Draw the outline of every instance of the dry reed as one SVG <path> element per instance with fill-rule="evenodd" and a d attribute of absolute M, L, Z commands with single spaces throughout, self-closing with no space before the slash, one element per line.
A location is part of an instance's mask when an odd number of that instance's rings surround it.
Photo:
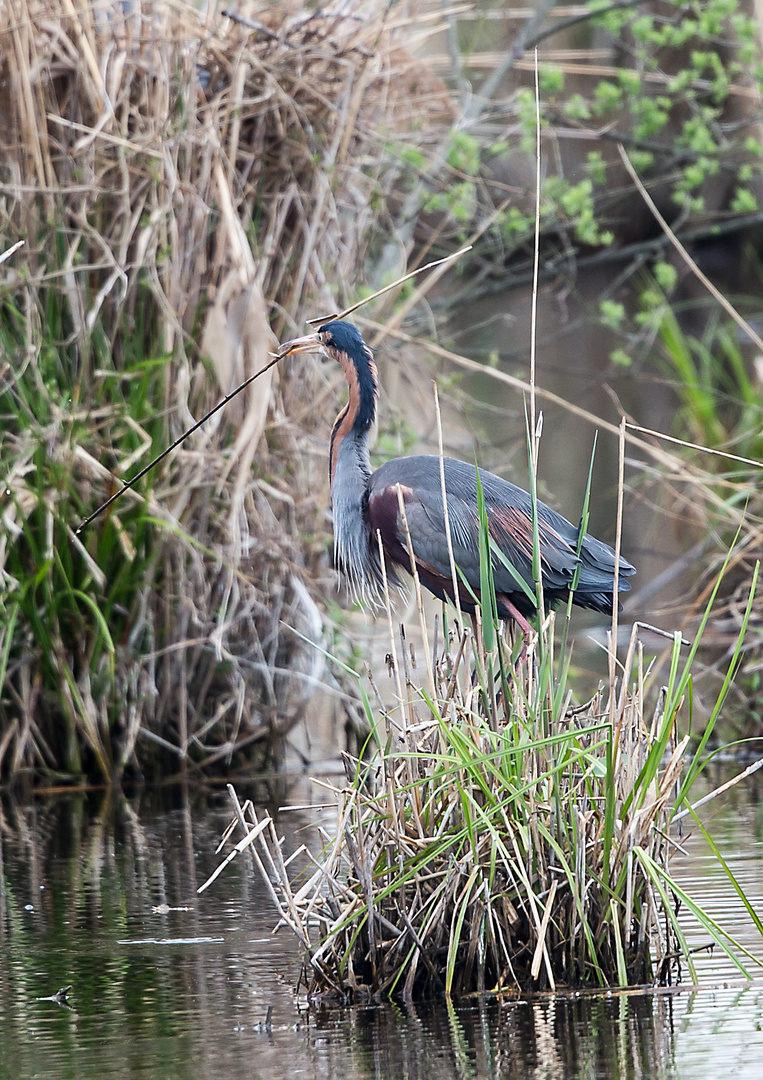
<path fill-rule="evenodd" d="M 410 126 L 415 100 L 427 92 L 417 124 L 447 109 L 447 97 L 399 45 L 386 5 L 371 5 L 362 17 L 329 9 L 296 13 L 270 5 L 244 4 L 233 19 L 218 13 L 202 15 L 191 2 L 92 4 L 83 0 L 5 0 L 0 6 L 0 226 L 3 248 L 22 238 L 26 246 L 4 265 L 0 292 L 0 366 L 3 382 L 2 470 L 6 494 L 0 531 L 2 724 L 0 771 L 49 768 L 119 775 L 129 763 L 152 770 L 151 746 L 167 757 L 170 767 L 226 761 L 246 746 L 260 763 L 277 755 L 321 677 L 322 661 L 285 624 L 316 640 L 323 635 L 322 618 L 309 590 L 325 575 L 323 459 L 313 446 L 320 403 L 331 395 L 313 358 L 300 357 L 254 385 L 79 543 L 71 526 L 206 408 L 264 363 L 276 337 L 319 308 L 354 298 L 355 281 L 384 206 L 382 140 Z"/>

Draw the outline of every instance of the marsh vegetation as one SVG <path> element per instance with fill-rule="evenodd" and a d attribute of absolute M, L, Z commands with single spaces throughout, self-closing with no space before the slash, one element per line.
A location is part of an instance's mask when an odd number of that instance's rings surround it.
<path fill-rule="evenodd" d="M 187 0 L 101 9 L 83 1 L 20 0 L 0 8 L 1 249 L 25 242 L 0 268 L 3 511 L 0 520 L 0 777 L 6 782 L 157 777 L 276 765 L 319 684 L 331 684 L 353 732 L 338 823 L 313 877 L 293 886 L 270 822 L 240 814 L 285 919 L 302 940 L 315 988 L 344 995 L 459 993 L 490 988 L 670 981 L 693 965 L 674 906 L 692 904 L 670 875 L 674 833 L 740 668 L 744 693 L 756 691 L 760 649 L 756 582 L 763 516 L 759 502 L 761 399 L 754 324 L 743 331 L 708 303 L 694 270 L 722 264 L 717 279 L 744 315 L 758 306 L 761 163 L 759 25 L 735 0 L 617 6 L 558 19 L 544 3 L 514 26 L 505 12 L 416 12 L 372 4 L 362 20 L 351 13 L 252 6 L 246 13 L 201 13 Z M 568 613 L 542 621 L 526 655 L 505 645 L 490 599 L 490 556 L 486 546 L 483 612 L 471 628 L 445 610 L 417 681 L 391 639 L 394 702 L 371 707 L 360 658 L 326 605 L 337 594 L 329 557 L 323 409 L 338 397 L 338 384 L 314 358 L 291 357 L 207 425 L 80 537 L 75 526 L 127 478 L 244 378 L 264 366 L 275 343 L 427 257 L 474 244 L 447 288 L 411 286 L 362 314 L 373 344 L 409 341 L 425 324 L 447 342 L 452 315 L 491 293 L 532 279 L 537 236 L 541 286 L 563 306 L 588 267 L 612 266 L 612 276 L 585 316 L 611 335 L 603 376 L 658 364 L 677 401 L 673 431 L 656 433 L 638 419 L 585 418 L 622 439 L 630 473 L 620 496 L 649 502 L 656 485 L 705 531 L 704 571 L 689 605 L 670 613 L 670 643 L 653 662 L 635 628 L 619 658 L 614 622 L 601 686 L 575 687 Z M 692 707 L 702 641 L 726 657 L 701 730 Z M 690 270 L 631 183 L 618 144 L 680 239 L 693 250 Z M 523 393 L 528 381 L 499 356 L 479 372 Z M 697 907 L 706 931 L 746 973 L 751 960 Z M 541 107 L 543 182 L 535 205 L 535 102 Z M 566 45 L 541 56 L 537 99 L 530 49 L 555 34 Z M 430 349 L 451 376 L 470 361 L 435 341 Z M 501 60 L 487 50 L 485 34 L 498 25 L 507 50 Z"/>

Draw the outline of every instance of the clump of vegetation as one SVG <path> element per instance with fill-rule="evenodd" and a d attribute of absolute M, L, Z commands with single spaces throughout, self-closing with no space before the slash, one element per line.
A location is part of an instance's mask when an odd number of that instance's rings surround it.
<path fill-rule="evenodd" d="M 301 357 L 259 381 L 82 535 L 73 535 L 79 521 L 217 400 L 264 364 L 279 332 L 301 326 L 308 303 L 333 306 L 335 285 L 352 282 L 383 202 L 369 163 L 380 146 L 379 127 L 406 129 L 410 86 L 420 75 L 385 24 L 386 7 L 360 21 L 351 15 L 252 8 L 251 18 L 202 15 L 193 2 L 118 5 L 105 13 L 77 0 L 64 10 L 52 0 L 27 0 L 0 13 L 0 180 L 0 252 L 20 238 L 26 245 L 3 265 L 0 277 L 0 473 L 3 503 L 0 530 L 0 776 L 41 771 L 115 778 L 128 766 L 144 774 L 229 761 L 243 750 L 257 763 L 276 757 L 322 670 L 301 636 L 320 640 L 323 625 L 310 591 L 325 572 L 324 465 L 310 443 L 324 386 L 315 360 Z"/>
<path fill-rule="evenodd" d="M 609 684 L 584 704 L 574 704 L 569 683 L 568 604 L 558 652 L 555 643 L 555 616 L 548 615 L 530 645 L 507 652 L 494 613 L 491 559 L 482 558 L 482 604 L 474 633 L 446 635 L 424 687 L 414 683 L 405 657 L 400 671 L 394 639 L 390 650 L 397 680 L 397 705 L 376 715 L 365 697 L 379 752 L 368 762 L 347 759 L 348 785 L 337 792 L 337 826 L 322 852 L 310 853 L 307 873 L 292 879 L 272 820 L 236 803 L 238 822 L 246 832 L 222 865 L 250 848 L 286 926 L 298 936 L 305 952 L 305 981 L 311 993 L 358 1000 L 385 994 L 406 999 L 570 986 L 607 987 L 649 983 L 666 984 L 696 976 L 680 913 L 687 910 L 742 972 L 757 961 L 684 891 L 670 874 L 670 861 L 679 845 L 670 825 L 692 811 L 688 797 L 739 660 L 754 593 L 756 573 L 724 686 L 694 755 L 680 726 L 690 727 L 692 666 L 709 610 L 687 654 L 680 632 L 674 638 L 667 681 L 647 711 L 649 672 L 635 625 L 622 665 L 611 656 Z M 490 550 L 484 527 L 482 551 Z"/>

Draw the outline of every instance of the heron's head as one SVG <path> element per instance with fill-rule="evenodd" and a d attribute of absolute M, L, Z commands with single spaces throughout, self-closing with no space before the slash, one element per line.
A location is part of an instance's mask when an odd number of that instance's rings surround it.
<path fill-rule="evenodd" d="M 315 332 L 287 342 L 280 346 L 278 353 L 279 358 L 298 352 L 321 350 L 332 359 L 341 363 L 349 386 L 349 401 L 347 409 L 342 412 L 339 419 L 346 421 L 349 426 L 361 432 L 368 432 L 375 418 L 377 393 L 377 374 L 372 352 L 354 326 L 342 320 L 334 320 L 324 324 Z"/>
<path fill-rule="evenodd" d="M 371 354 L 360 333 L 352 324 L 341 320 L 335 320 L 324 324 L 314 333 L 286 342 L 279 347 L 278 354 L 280 358 L 297 352 L 323 350 L 332 358 L 341 362 L 343 358 L 350 358 L 356 365 L 360 362 L 372 360 Z"/>

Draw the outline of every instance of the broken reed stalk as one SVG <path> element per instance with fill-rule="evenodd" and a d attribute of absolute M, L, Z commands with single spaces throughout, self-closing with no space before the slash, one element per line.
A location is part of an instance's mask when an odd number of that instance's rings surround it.
<path fill-rule="evenodd" d="M 433 668 L 437 697 L 411 685 L 398 707 L 399 722 L 368 761 L 353 761 L 348 786 L 336 790 L 340 824 L 322 852 L 309 853 L 310 882 L 281 873 L 272 879 L 284 923 L 299 921 L 310 993 L 358 1001 L 381 995 L 418 999 L 439 995 L 670 983 L 697 976 L 678 908 L 686 909 L 745 976 L 756 961 L 671 878 L 670 861 L 678 846 L 671 836 L 671 821 L 680 814 L 699 766 L 677 728 L 698 640 L 684 662 L 680 634 L 675 636 L 669 680 L 648 712 L 645 694 L 648 674 L 635 626 L 620 679 L 601 689 L 584 705 L 572 705 L 568 656 L 553 662 L 552 619 L 543 619 L 537 663 L 525 656 L 501 684 L 503 700 L 456 676 L 466 640 L 445 642 Z M 727 681 L 731 680 L 751 609 L 752 593 Z M 500 638 L 485 665 L 500 668 Z M 261 832 L 257 843 L 278 843 L 274 833 Z M 482 622 L 490 618 L 489 601 L 482 604 Z"/>

